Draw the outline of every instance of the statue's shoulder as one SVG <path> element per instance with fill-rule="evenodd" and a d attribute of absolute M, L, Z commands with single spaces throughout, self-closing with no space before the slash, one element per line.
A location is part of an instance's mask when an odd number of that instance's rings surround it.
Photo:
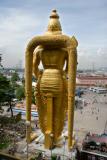
<path fill-rule="evenodd" d="M 76 38 L 74 37 L 76 36 L 72 36 L 71 38 L 71 42 L 74 47 L 77 47 L 78 46 L 78 42 Z"/>

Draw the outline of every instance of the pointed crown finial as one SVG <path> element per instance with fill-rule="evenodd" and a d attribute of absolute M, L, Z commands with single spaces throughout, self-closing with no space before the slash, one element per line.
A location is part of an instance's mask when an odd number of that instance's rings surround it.
<path fill-rule="evenodd" d="M 54 10 L 56 9 L 52 10 L 50 17 L 48 26 L 46 34 L 61 34 L 62 33 L 61 30 L 62 32 L 61 25 L 59 19 L 59 15 L 58 15 L 56 10 Z"/>
<path fill-rule="evenodd" d="M 53 9 L 55 10 L 52 10 L 52 14 L 51 12 L 50 18 L 58 18 L 59 20 L 59 17 L 57 13 L 57 10 Z"/>

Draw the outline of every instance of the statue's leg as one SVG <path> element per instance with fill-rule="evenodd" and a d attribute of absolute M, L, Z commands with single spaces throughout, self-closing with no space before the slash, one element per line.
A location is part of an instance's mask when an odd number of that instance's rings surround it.
<path fill-rule="evenodd" d="M 52 142 L 51 137 L 53 129 L 53 98 L 51 93 L 48 93 L 41 91 L 40 92 L 39 83 L 36 88 L 35 97 L 36 95 L 36 101 L 38 109 L 39 121 L 40 127 L 45 137 L 44 144 L 45 142 L 45 148 L 49 149 L 50 148 L 52 147 Z"/>
<path fill-rule="evenodd" d="M 47 121 L 46 117 L 47 111 L 47 104 L 45 104 L 44 99 L 45 98 L 42 94 L 42 96 L 38 95 L 36 95 L 36 102 L 38 109 L 39 123 L 41 129 L 44 134 L 45 134 L 46 130 L 46 125 Z"/>
<path fill-rule="evenodd" d="M 53 105 L 53 116 L 54 114 L 53 123 L 54 121 L 53 125 L 53 129 L 54 139 L 54 143 L 57 145 L 58 142 L 62 132 L 64 124 L 65 114 L 65 110 L 66 112 L 65 107 L 66 107 L 65 104 L 65 99 L 62 92 L 62 95 L 59 96 L 54 98 Z"/>
<path fill-rule="evenodd" d="M 49 149 L 53 147 L 52 145 L 53 143 L 52 144 L 53 140 L 53 97 L 51 93 L 48 93 L 47 96 L 47 126 L 46 124 L 47 128 L 46 126 L 45 139 L 45 148 Z"/>

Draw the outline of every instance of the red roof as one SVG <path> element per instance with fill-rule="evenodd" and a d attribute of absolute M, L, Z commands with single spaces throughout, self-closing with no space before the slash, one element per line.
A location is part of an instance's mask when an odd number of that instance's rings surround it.
<path fill-rule="evenodd" d="M 88 138 L 92 141 L 95 141 L 97 143 L 107 143 L 107 135 L 103 135 L 99 136 L 98 135 L 96 136 L 91 136 Z"/>
<path fill-rule="evenodd" d="M 78 79 L 85 80 L 107 80 L 107 76 L 77 76 Z"/>

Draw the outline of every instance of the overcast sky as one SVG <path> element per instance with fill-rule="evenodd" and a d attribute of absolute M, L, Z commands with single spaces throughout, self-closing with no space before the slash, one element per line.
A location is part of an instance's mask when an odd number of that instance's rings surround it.
<path fill-rule="evenodd" d="M 6 67 L 12 67 L 17 65 L 22 62 L 24 68 L 24 63 L 25 49 L 28 42 L 34 36 L 43 34 L 46 30 L 50 14 L 52 9 L 57 9 L 60 19 L 61 24 L 63 31 L 63 33 L 72 36 L 74 35 L 77 39 L 79 44 L 78 49 L 78 61 L 79 63 L 78 68 L 92 68 L 93 64 L 95 68 L 102 67 L 107 67 L 107 0 L 50 0 L 0 0 L 0 51 L 3 55 L 3 65 Z"/>

